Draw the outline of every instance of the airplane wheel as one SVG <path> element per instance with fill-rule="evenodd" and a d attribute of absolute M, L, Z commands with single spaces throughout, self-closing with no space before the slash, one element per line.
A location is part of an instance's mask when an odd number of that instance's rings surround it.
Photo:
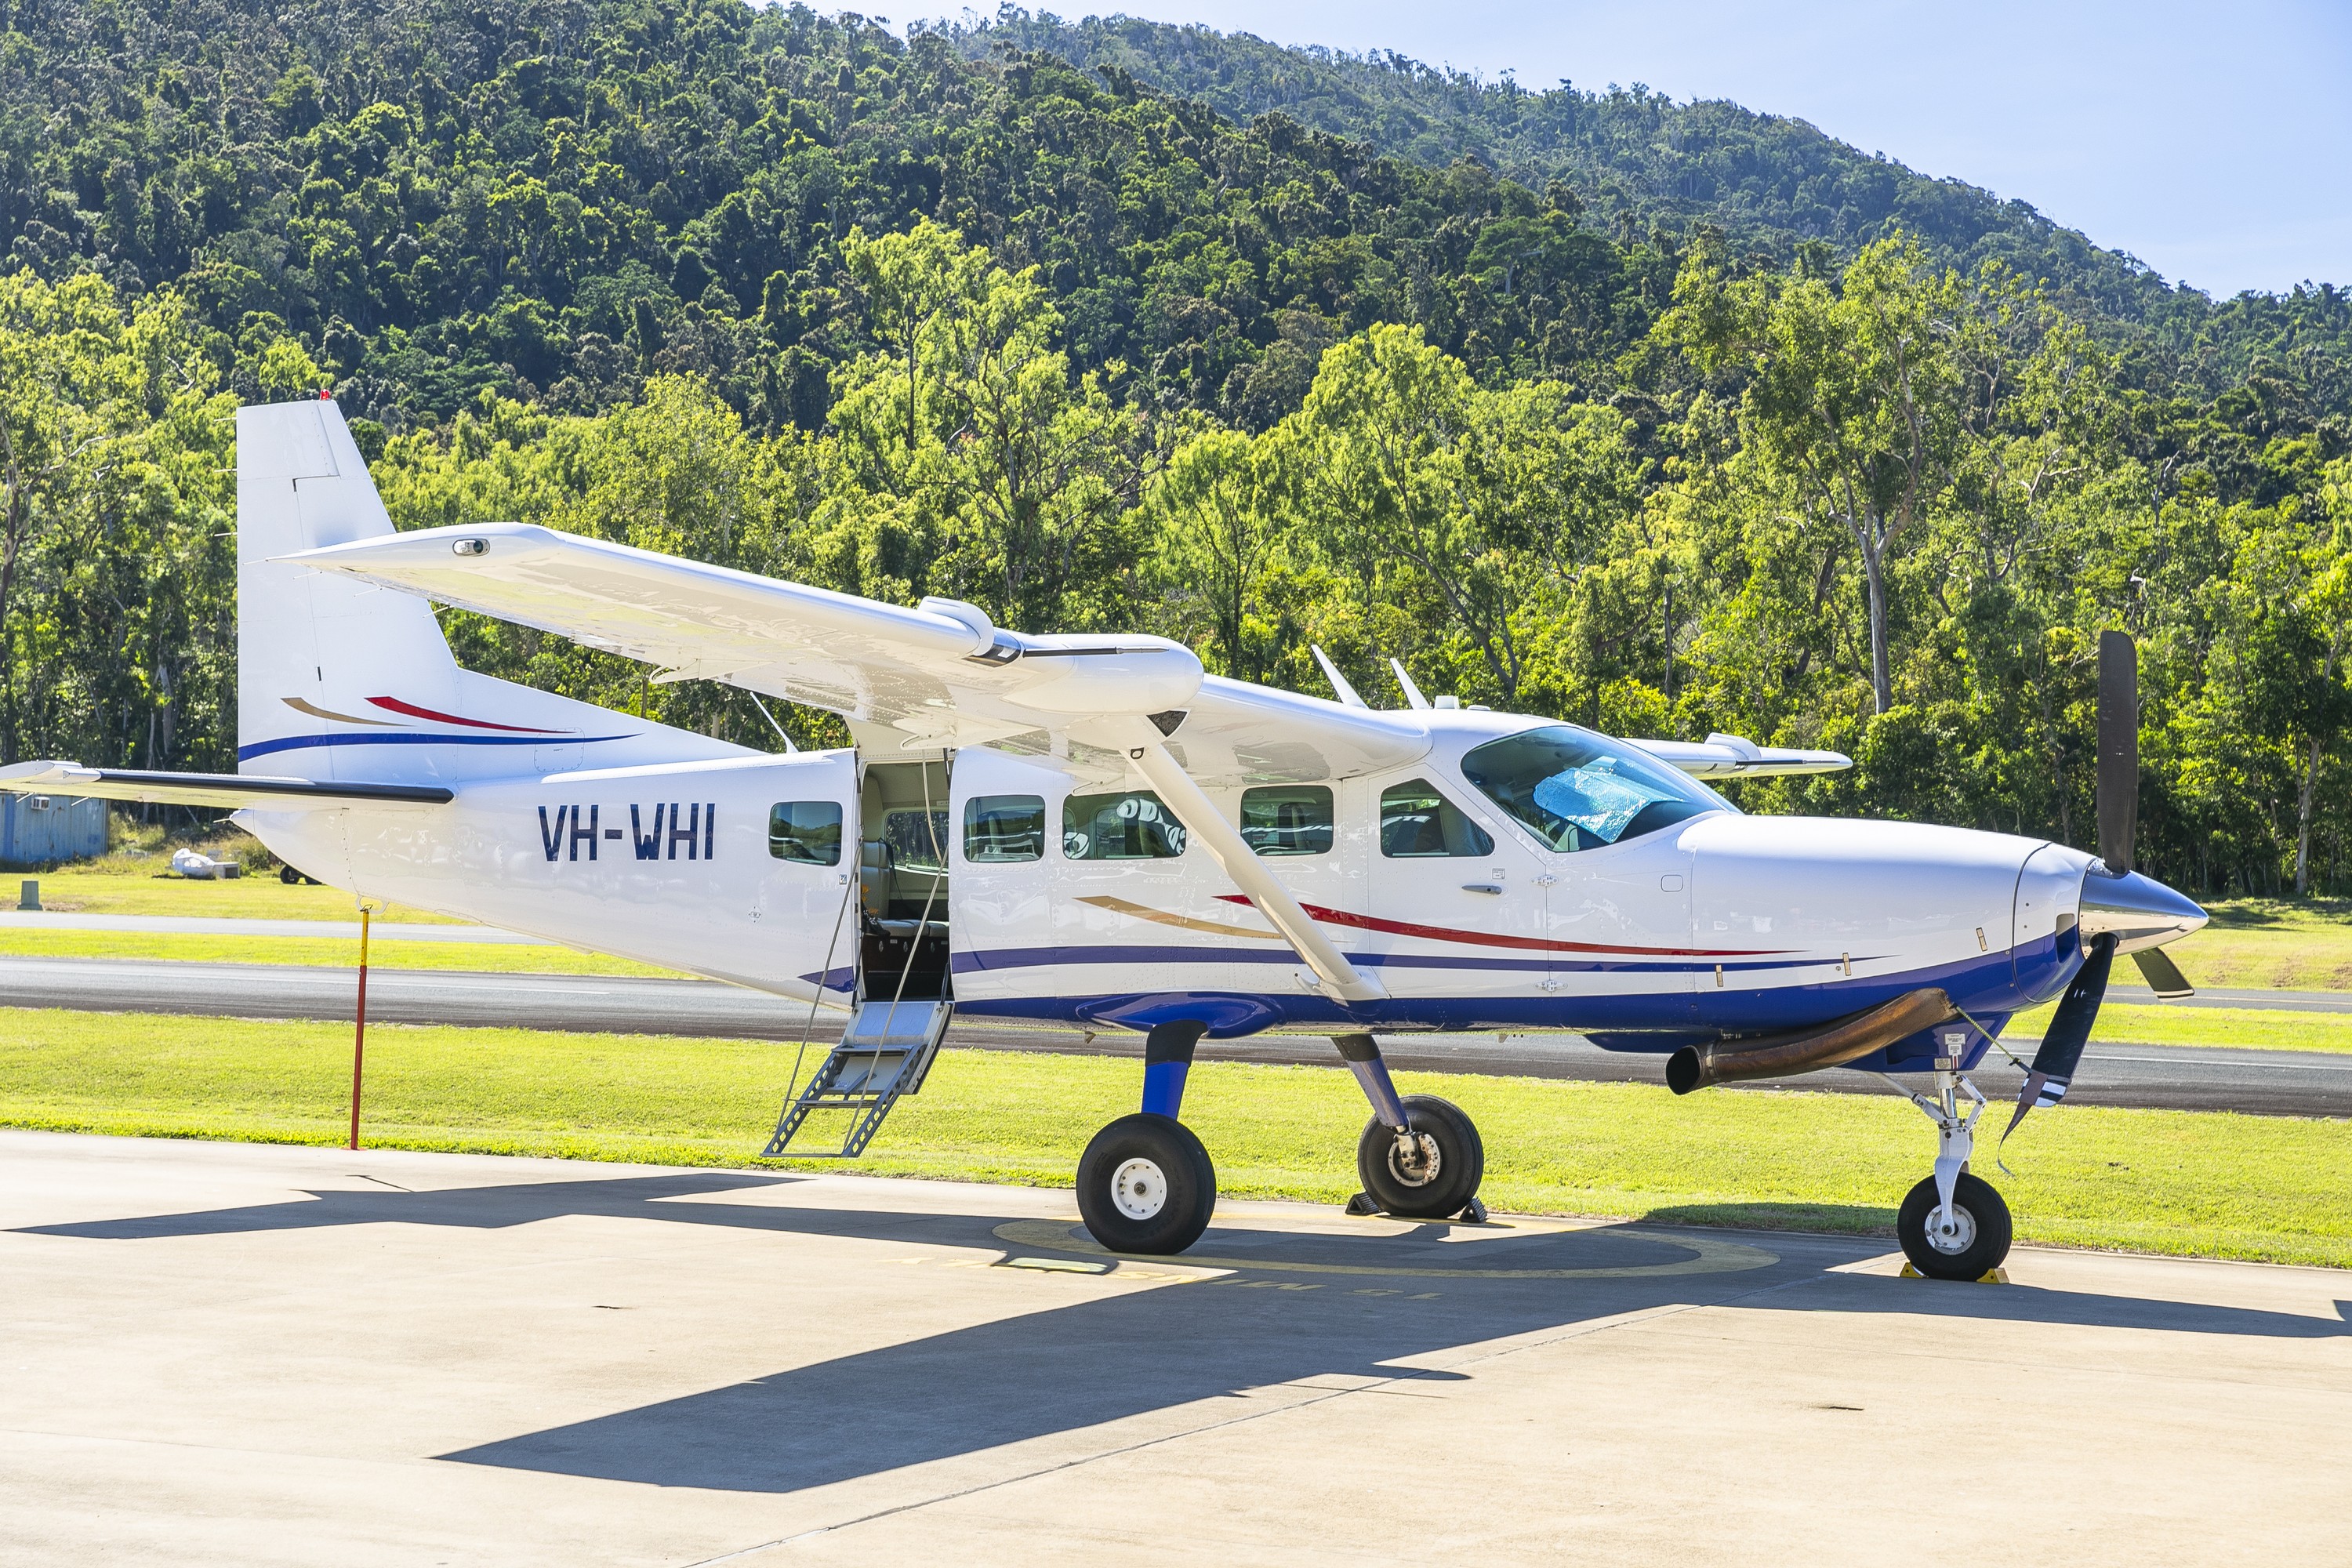
<path fill-rule="evenodd" d="M 1081 1158 L 1076 1179 L 1077 1201 L 1086 1226 L 1096 1239 L 1112 1252 L 1154 1255 L 1178 1254 L 1197 1241 L 1210 1223 L 1215 1202 L 1215 1178 L 1212 1161 L 1199 1138 L 1174 1118 L 1139 1112 L 1112 1122 L 1096 1135 Z"/>
<path fill-rule="evenodd" d="M 2012 1243 L 2012 1222 L 2004 1202 L 1991 1184 L 1964 1171 L 1957 1180 L 1953 1204 L 1958 1224 L 1953 1236 L 1930 1235 L 1927 1223 L 1938 1202 L 1934 1178 L 1922 1179 L 1907 1194 L 1899 1211 L 1898 1232 L 1902 1248 L 1914 1268 L 1929 1278 L 1957 1280 L 1977 1280 L 2003 1261 Z"/>
<path fill-rule="evenodd" d="M 1402 1217 L 1443 1219 L 1460 1212 L 1475 1197 L 1483 1178 L 1483 1143 L 1474 1123 L 1460 1108 L 1439 1097 L 1414 1094 L 1402 1099 L 1412 1136 L 1409 1143 L 1399 1141 L 1393 1131 L 1375 1118 L 1366 1125 L 1359 1144 L 1359 1173 L 1365 1193 L 1386 1213 Z"/>

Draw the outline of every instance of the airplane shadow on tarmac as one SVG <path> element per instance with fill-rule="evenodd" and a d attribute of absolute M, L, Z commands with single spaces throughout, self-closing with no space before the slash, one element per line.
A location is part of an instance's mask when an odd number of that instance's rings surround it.
<path fill-rule="evenodd" d="M 1122 1291 L 914 1340 L 440 1456 L 457 1462 L 661 1485 L 784 1493 L 1185 1405 L 1203 1406 L 1188 1428 L 1252 1412 L 1242 1391 L 1318 1379 L 1412 1381 L 1465 1375 L 1394 1363 L 1469 1345 L 1677 1305 L 1749 1304 L 1761 1310 L 1889 1314 L 2300 1339 L 2352 1337 L 2352 1324 L 2296 1314 L 2036 1289 L 1946 1285 L 1831 1271 L 1832 1266 L 1884 1253 L 1884 1240 L 1694 1231 L 1685 1244 L 1672 1232 L 1610 1226 L 1448 1243 L 1444 1226 L 1357 1236 L 1257 1228 L 1244 1223 L 1213 1228 L 1194 1251 L 1232 1269 L 1197 1284 Z M 789 1176 L 710 1172 L 426 1191 L 323 1191 L 304 1201 L 29 1228 L 32 1234 L 125 1240 L 394 1223 L 489 1229 L 579 1215 L 883 1242 L 1084 1257 L 1059 1224 L 1019 1223 L 1024 1240 L 1009 1246 L 995 1233 L 1008 1216 L 818 1208 L 693 1199 L 797 1183 Z M 760 1305 L 787 1333 L 794 1319 L 788 1290 Z M 1728 1263 L 1699 1270 L 1691 1258 L 1711 1245 Z"/>

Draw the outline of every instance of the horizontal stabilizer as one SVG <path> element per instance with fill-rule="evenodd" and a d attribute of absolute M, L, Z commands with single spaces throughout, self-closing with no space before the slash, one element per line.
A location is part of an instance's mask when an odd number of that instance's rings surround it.
<path fill-rule="evenodd" d="M 314 781 L 290 777 L 87 768 L 70 762 L 48 760 L 24 763 L 0 769 L 0 791 L 234 809 L 247 808 L 278 811 L 333 809 L 360 802 L 440 805 L 454 799 L 454 792 L 445 787 L 395 784 Z"/>

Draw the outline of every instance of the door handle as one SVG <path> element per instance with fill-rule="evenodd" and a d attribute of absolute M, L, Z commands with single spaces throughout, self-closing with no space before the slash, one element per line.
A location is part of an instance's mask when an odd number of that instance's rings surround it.
<path fill-rule="evenodd" d="M 1494 895 L 1499 895 L 1504 891 L 1501 886 L 1489 883 L 1471 883 L 1462 885 L 1464 890 Z"/>

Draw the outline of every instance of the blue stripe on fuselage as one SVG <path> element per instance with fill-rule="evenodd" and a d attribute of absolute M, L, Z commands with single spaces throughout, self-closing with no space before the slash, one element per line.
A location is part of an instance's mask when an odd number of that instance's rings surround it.
<path fill-rule="evenodd" d="M 1234 963 L 1297 965 L 1301 960 L 1286 947 L 1228 948 L 1098 944 L 1083 946 L 992 949 L 954 953 L 950 963 L 955 973 L 991 972 L 1066 964 Z M 1349 962 L 1362 966 L 1522 972 L 1638 972 L 1669 973 L 1712 973 L 1718 961 L 1571 956 L 1512 958 L 1464 955 L 1349 952 Z M 1842 958 L 1725 960 L 1723 968 L 1740 971 L 1840 966 Z"/>
<path fill-rule="evenodd" d="M 1338 1026 L 1397 1030 L 1776 1030 L 1832 1021 L 1927 985 L 1940 986 L 1968 1013 L 1990 1020 L 2042 1002 L 2063 988 L 2080 962 L 2079 947 L 2071 933 L 1954 963 L 1900 972 L 1765 988 L 1748 987 L 1540 996 L 1397 998 L 1346 1008 L 1316 994 L 1251 994 L 1266 1016 L 1253 1027 Z M 1110 1019 L 1149 998 L 1158 1011 L 1178 1016 L 1162 1004 L 1191 994 L 1223 1009 L 1229 994 L 1204 990 L 1112 993 L 1074 997 L 976 999 L 958 1003 L 961 1014 L 1085 1025 Z M 1219 962 L 1229 955 L 1221 948 L 1095 948 L 1002 950 L 1024 955 L 1022 963 L 959 963 L 959 969 L 1011 968 L 1029 963 L 1164 963 Z M 1349 954 L 1357 964 L 1527 971 L 1556 967 L 1539 961 Z M 1250 961 L 1297 964 L 1292 952 L 1230 950 Z M 1842 958 L 1736 966 L 1843 968 Z M 1712 963 L 1660 967 L 1713 973 Z"/>

